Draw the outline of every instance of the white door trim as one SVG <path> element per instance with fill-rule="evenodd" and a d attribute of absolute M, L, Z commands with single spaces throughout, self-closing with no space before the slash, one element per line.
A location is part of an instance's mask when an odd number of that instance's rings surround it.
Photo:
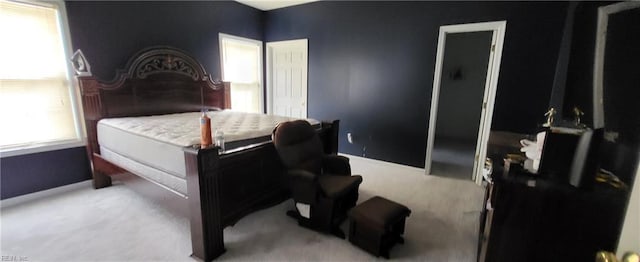
<path fill-rule="evenodd" d="M 259 102 L 260 103 L 259 107 L 263 113 L 264 111 L 264 105 L 263 98 L 264 100 L 263 75 L 263 42 L 258 40 L 236 36 L 223 33 L 219 33 L 219 51 L 220 59 L 221 75 L 224 82 L 225 77 L 224 72 L 225 72 L 224 67 L 224 53 L 223 40 L 231 40 L 244 43 L 251 43 L 259 46 L 259 60 L 260 68 L 258 71 L 258 77 L 260 93 L 261 98 Z"/>
<path fill-rule="evenodd" d="M 506 21 L 498 21 L 496 22 L 489 22 L 453 25 L 441 26 L 439 32 L 438 44 L 431 102 L 430 118 L 428 128 L 428 134 L 425 167 L 425 174 L 429 175 L 431 170 L 431 157 L 433 149 L 438 102 L 439 95 L 445 44 L 447 33 L 454 33 L 473 32 L 482 31 L 493 31 L 493 50 L 488 65 L 488 69 L 490 73 L 487 77 L 486 81 L 483 101 L 486 105 L 481 116 L 475 156 L 478 157 L 474 160 L 473 177 L 474 181 L 479 185 L 482 181 L 482 173 L 492 119 L 494 105 L 504 40 L 504 36 L 506 28 Z"/>
<path fill-rule="evenodd" d="M 307 64 L 307 71 L 308 69 L 308 39 L 304 38 L 305 39 L 300 39 L 280 41 L 268 42 L 266 44 L 267 61 L 266 62 L 266 77 L 267 85 L 266 89 L 267 95 L 266 104 L 267 104 L 266 108 L 267 114 L 273 114 L 273 76 L 272 68 L 273 54 L 273 48 L 276 46 L 282 46 L 291 44 L 300 43 L 304 44 L 307 50 L 307 54 L 305 64 Z M 305 87 L 307 91 L 306 93 L 307 95 L 305 103 L 307 111 L 304 116 L 308 116 L 308 71 L 307 73 L 307 81 Z"/>

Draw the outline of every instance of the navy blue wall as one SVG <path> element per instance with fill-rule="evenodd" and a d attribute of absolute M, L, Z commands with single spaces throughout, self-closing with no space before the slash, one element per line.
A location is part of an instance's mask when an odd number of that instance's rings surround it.
<path fill-rule="evenodd" d="M 73 148 L 18 156 L 8 157 L 3 157 L 0 161 L 0 187 L 1 199 L 9 198 L 65 185 L 83 181 L 91 178 L 90 167 L 87 158 L 86 149 L 82 147 Z"/>
<path fill-rule="evenodd" d="M 112 1 L 102 2 L 80 1 L 70 1 L 66 3 L 73 48 L 82 50 L 90 64 L 94 75 L 105 80 L 111 80 L 115 75 L 115 69 L 125 67 L 127 60 L 140 49 L 155 45 L 167 45 L 179 48 L 189 53 L 202 63 L 207 71 L 215 78 L 221 78 L 219 55 L 218 33 L 225 33 L 259 40 L 263 38 L 263 12 L 236 2 L 228 1 L 165 2 L 161 1 L 121 2 Z"/>
<path fill-rule="evenodd" d="M 340 152 L 420 167 L 424 166 L 431 93 L 439 25 L 506 20 L 507 24 L 503 55 L 495 105 L 492 129 L 534 134 L 548 106 L 568 3 L 563 2 L 343 2 L 322 1 L 268 12 L 266 17 L 265 42 L 302 38 L 309 38 L 309 117 L 321 119 L 341 119 Z M 346 132 L 352 132 L 356 142 L 352 145 L 346 142 Z"/>

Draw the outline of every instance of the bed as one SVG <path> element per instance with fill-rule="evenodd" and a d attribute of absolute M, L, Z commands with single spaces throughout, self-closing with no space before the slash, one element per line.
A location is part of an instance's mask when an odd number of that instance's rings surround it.
<path fill-rule="evenodd" d="M 111 186 L 113 174 L 130 173 L 144 178 L 164 193 L 179 196 L 189 208 L 188 215 L 190 222 L 193 256 L 209 261 L 221 255 L 225 250 L 222 230 L 254 211 L 277 204 L 289 198 L 289 194 L 283 185 L 283 167 L 270 139 L 270 131 L 276 123 L 291 119 L 259 114 L 239 114 L 230 110 L 230 85 L 226 82 L 214 81 L 199 62 L 179 49 L 164 46 L 145 49 L 132 56 L 124 70 L 118 70 L 115 79 L 109 82 L 101 81 L 76 66 L 78 84 L 80 88 L 88 143 L 87 150 L 92 164 L 93 184 L 96 189 Z M 202 148 L 199 144 L 199 128 L 198 119 L 203 109 L 212 119 L 212 126 L 225 132 L 226 147 L 224 152 L 213 146 Z M 316 127 L 327 153 L 337 153 L 337 140 L 339 121 L 325 122 L 309 120 Z M 77 58 L 81 65 L 87 65 L 86 60 L 81 56 Z"/>
<path fill-rule="evenodd" d="M 186 167 L 184 159 L 184 148 L 199 145 L 200 139 L 200 124 L 198 119 L 204 113 L 199 112 L 180 113 L 135 117 L 108 118 L 100 120 L 97 124 L 98 143 L 100 150 L 100 155 L 103 159 L 126 169 L 183 197 L 187 197 L 186 172 Z M 226 110 L 203 112 L 209 116 L 213 130 L 223 132 L 225 141 L 225 152 L 232 152 L 242 147 L 269 141 L 272 130 L 278 123 L 295 120 L 295 118 L 253 113 L 238 112 Z M 319 122 L 314 119 L 306 119 L 314 126 L 319 127 Z"/>

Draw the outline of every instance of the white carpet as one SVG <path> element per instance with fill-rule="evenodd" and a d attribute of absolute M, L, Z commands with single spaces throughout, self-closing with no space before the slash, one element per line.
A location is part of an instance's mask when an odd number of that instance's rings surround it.
<path fill-rule="evenodd" d="M 87 188 L 76 190 L 2 209 L 0 217 L 0 255 L 26 259 L 30 261 L 196 261 L 189 257 L 191 251 L 188 219 L 177 215 L 161 204 L 155 203 L 137 193 L 129 185 L 117 184 L 111 187 L 98 190 Z M 483 189 L 472 182 L 424 175 L 421 169 L 351 157 L 353 174 L 363 174 L 364 180 L 360 188 L 359 203 L 377 194 L 408 206 L 413 212 L 406 222 L 405 245 L 395 245 L 390 254 L 393 260 L 446 261 L 476 261 L 476 255 L 479 214 L 482 205 Z M 285 215 L 286 210 L 292 208 L 292 201 L 287 201 L 279 205 L 254 213 L 242 219 L 235 226 L 224 229 L 226 251 L 218 260 L 251 261 L 369 261 L 377 259 L 346 241 L 299 227 L 295 221 Z M 344 223 L 343 228 L 346 232 L 348 224 Z"/>

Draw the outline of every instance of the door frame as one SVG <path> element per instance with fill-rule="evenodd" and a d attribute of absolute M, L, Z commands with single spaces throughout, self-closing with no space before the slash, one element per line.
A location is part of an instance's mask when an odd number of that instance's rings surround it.
<path fill-rule="evenodd" d="M 474 155 L 474 164 L 472 178 L 479 186 L 482 182 L 482 172 L 485 161 L 478 161 L 486 158 L 486 153 L 492 119 L 502 53 L 506 26 L 506 21 L 497 21 L 493 22 L 489 22 L 449 25 L 441 26 L 439 30 L 439 35 L 433 84 L 428 132 L 425 166 L 425 174 L 430 176 L 431 168 L 431 157 L 433 150 L 435 130 L 443 61 L 444 57 L 446 37 L 447 33 L 459 33 L 485 31 L 493 31 L 492 44 L 492 49 L 487 68 L 488 72 L 484 90 L 483 105 L 478 133 L 478 139 L 476 145 L 476 151 Z"/>
<path fill-rule="evenodd" d="M 273 56 L 273 48 L 285 46 L 293 44 L 304 44 L 306 50 L 306 54 L 305 61 L 307 72 L 307 80 L 305 83 L 306 94 L 305 101 L 305 119 L 308 115 L 308 53 L 308 41 L 307 37 L 302 39 L 297 39 L 280 41 L 268 42 L 266 44 L 266 55 L 267 53 L 266 62 L 266 90 L 267 94 L 266 101 L 266 110 L 267 114 L 273 114 L 273 76 L 272 68 Z"/>

